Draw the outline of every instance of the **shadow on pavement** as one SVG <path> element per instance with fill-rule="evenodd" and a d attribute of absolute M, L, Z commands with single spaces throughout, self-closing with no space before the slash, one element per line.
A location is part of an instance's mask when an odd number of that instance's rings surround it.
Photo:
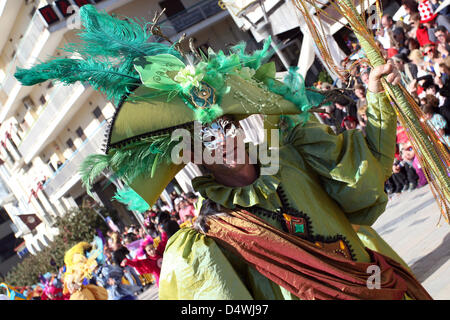
<path fill-rule="evenodd" d="M 412 264 L 410 267 L 419 282 L 423 282 L 445 263 L 450 259 L 450 232 L 443 240 L 441 244 L 434 250 L 425 256 L 424 256 Z"/>

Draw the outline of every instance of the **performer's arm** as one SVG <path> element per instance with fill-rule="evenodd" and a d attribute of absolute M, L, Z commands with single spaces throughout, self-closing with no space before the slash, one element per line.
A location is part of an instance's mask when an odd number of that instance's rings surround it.
<path fill-rule="evenodd" d="M 392 73 L 392 66 L 384 66 L 373 69 L 374 74 L 368 88 L 371 92 L 368 96 L 370 105 L 369 118 L 369 130 L 367 139 L 360 130 L 349 130 L 337 135 L 327 126 L 318 123 L 308 122 L 304 126 L 298 125 L 286 136 L 285 143 L 291 144 L 302 156 L 303 160 L 308 164 L 308 169 L 314 171 L 326 191 L 341 207 L 352 224 L 371 225 L 385 209 L 388 199 L 384 191 L 384 182 L 390 174 L 395 150 L 396 130 L 396 118 L 395 113 L 382 91 L 380 80 L 382 74 L 389 73 L 387 81 L 398 81 L 397 73 Z"/>
<path fill-rule="evenodd" d="M 379 161 L 386 179 L 392 174 L 392 165 L 394 158 L 396 142 L 396 135 L 397 119 L 396 114 L 388 99 L 381 86 L 380 77 L 385 74 L 389 74 L 388 79 L 396 85 L 398 82 L 396 73 L 392 73 L 393 67 L 390 63 L 376 68 L 370 73 L 369 80 L 369 84 L 367 96 L 368 109 L 367 110 L 367 116 L 368 120 L 366 130 L 366 139 L 368 146 L 375 158 Z"/>

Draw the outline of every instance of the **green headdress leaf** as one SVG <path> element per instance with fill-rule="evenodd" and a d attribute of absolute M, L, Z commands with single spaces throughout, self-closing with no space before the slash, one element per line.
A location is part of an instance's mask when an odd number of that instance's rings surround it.
<path fill-rule="evenodd" d="M 169 92 L 175 90 L 179 90 L 179 84 L 170 77 L 167 72 L 173 71 L 177 72 L 185 67 L 185 64 L 178 58 L 170 54 L 160 54 L 158 55 L 145 57 L 135 61 L 134 67 L 140 75 L 141 81 L 146 87 Z"/>
<path fill-rule="evenodd" d="M 268 79 L 274 79 L 276 74 L 276 69 L 275 64 L 274 62 L 270 62 L 263 65 L 257 69 L 255 74 L 253 78 L 261 82 L 266 83 Z"/>

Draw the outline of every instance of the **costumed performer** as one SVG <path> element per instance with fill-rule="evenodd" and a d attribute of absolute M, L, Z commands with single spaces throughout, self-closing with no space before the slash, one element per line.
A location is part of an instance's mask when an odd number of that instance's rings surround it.
<path fill-rule="evenodd" d="M 118 20 L 96 11 L 93 6 L 86 5 L 80 9 L 81 21 L 85 27 L 80 36 L 85 42 L 70 49 L 91 56 L 102 54 L 120 63 L 109 68 L 117 77 L 106 82 L 91 72 L 88 78 L 80 69 L 91 60 L 56 59 L 16 73 L 16 77 L 24 84 L 30 85 L 51 79 L 72 83 L 78 80 L 87 81 L 120 102 L 107 138 L 106 154 L 90 156 L 83 164 L 81 173 L 88 192 L 95 177 L 105 169 L 114 170 L 116 178 L 121 178 L 150 205 L 154 204 L 164 188 L 187 163 L 170 157 L 181 152 L 183 160 L 199 162 L 208 173 L 191 181 L 195 189 L 206 199 L 193 228 L 183 228 L 170 238 L 165 251 L 160 280 L 159 299 L 432 299 L 388 246 L 379 252 L 369 249 L 359 238 L 352 225 L 361 225 L 372 230 L 371 236 L 380 238 L 370 227 L 384 210 L 388 199 L 384 191 L 384 182 L 390 175 L 395 149 L 396 115 L 382 89 L 379 78 L 386 76 L 387 81 L 395 84 L 401 79 L 390 64 L 379 66 L 371 72 L 369 81 L 366 138 L 360 131 L 350 130 L 337 135 L 328 127 L 309 117 L 308 110 L 321 100 L 305 90 L 304 83 L 294 68 L 290 70 L 283 83 L 275 80 L 275 63 L 264 63 L 270 56 L 270 38 L 262 49 L 247 55 L 244 44 L 233 47 L 229 55 L 209 50 L 207 56 L 197 54 L 197 65 L 189 64 L 179 52 L 179 42 L 167 47 L 147 40 L 153 35 L 171 41 L 161 33 L 154 20 L 150 35 L 132 19 Z M 279 153 L 278 161 L 269 164 L 261 160 L 252 163 L 248 152 L 244 153 L 245 163 L 237 162 L 236 148 L 223 148 L 243 141 L 237 122 L 252 114 L 264 114 L 265 129 L 280 129 L 279 123 L 283 123 L 281 139 L 271 139 L 267 144 Z M 367 286 L 373 265 L 380 269 L 380 287 L 374 291 Z M 194 153 L 190 139 L 171 139 L 176 128 L 193 133 Z M 204 147 L 209 158 L 224 160 L 224 164 L 202 162 Z M 108 46 L 104 46 L 102 35 L 112 30 Z M 269 174 L 273 163 L 277 169 Z"/>
<path fill-rule="evenodd" d="M 70 300 L 108 300 L 108 293 L 106 289 L 100 286 L 95 285 L 88 282 L 98 264 L 97 263 L 96 258 L 101 255 L 99 248 L 95 248 L 91 243 L 85 242 L 79 242 L 65 253 L 64 260 L 66 270 L 63 276 L 63 281 L 64 285 L 63 294 L 70 294 Z"/>

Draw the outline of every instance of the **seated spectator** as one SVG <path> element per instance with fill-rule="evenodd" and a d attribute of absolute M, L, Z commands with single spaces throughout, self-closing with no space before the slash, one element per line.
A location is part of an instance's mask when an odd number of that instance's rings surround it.
<path fill-rule="evenodd" d="M 403 85 L 406 87 L 413 79 L 417 78 L 417 72 L 418 70 L 416 65 L 412 63 L 408 63 L 408 60 L 405 54 L 397 54 L 391 58 L 394 64 L 397 68 L 401 76 L 401 80 Z"/>
<path fill-rule="evenodd" d="M 445 128 L 447 123 L 444 117 L 438 113 L 438 110 L 433 106 L 429 104 L 425 104 L 422 109 L 424 114 L 425 119 L 429 124 L 436 134 L 439 140 L 448 148 L 450 147 L 450 137 L 445 134 Z"/>
<path fill-rule="evenodd" d="M 384 14 L 381 19 L 381 23 L 382 27 L 377 32 L 376 38 L 381 44 L 385 50 L 388 50 L 393 47 L 394 40 L 393 36 L 393 32 L 394 22 L 392 18 L 389 14 Z"/>
<path fill-rule="evenodd" d="M 388 194 L 396 193 L 400 193 L 405 191 L 409 189 L 409 185 L 406 173 L 404 169 L 398 160 L 394 160 L 393 166 L 392 168 L 393 172 L 391 177 L 388 180 L 388 185 L 387 189 Z"/>
<path fill-rule="evenodd" d="M 405 142 L 400 144 L 399 143 L 400 149 L 401 159 L 407 163 L 412 165 L 418 177 L 418 180 L 417 187 L 421 187 L 427 184 L 428 182 L 419 161 L 417 155 L 416 157 L 415 152 L 409 140 Z"/>
<path fill-rule="evenodd" d="M 417 2 L 414 0 L 402 0 L 401 3 L 401 7 L 404 9 L 405 15 L 404 15 L 400 18 L 405 24 L 409 25 L 411 22 L 411 15 L 415 13 L 419 14 L 418 13 L 418 9 Z"/>
<path fill-rule="evenodd" d="M 438 52 L 436 50 L 434 43 L 429 43 L 423 46 L 424 61 L 429 72 L 435 74 L 439 71 L 439 64 L 444 61 L 443 60 L 440 56 Z"/>

